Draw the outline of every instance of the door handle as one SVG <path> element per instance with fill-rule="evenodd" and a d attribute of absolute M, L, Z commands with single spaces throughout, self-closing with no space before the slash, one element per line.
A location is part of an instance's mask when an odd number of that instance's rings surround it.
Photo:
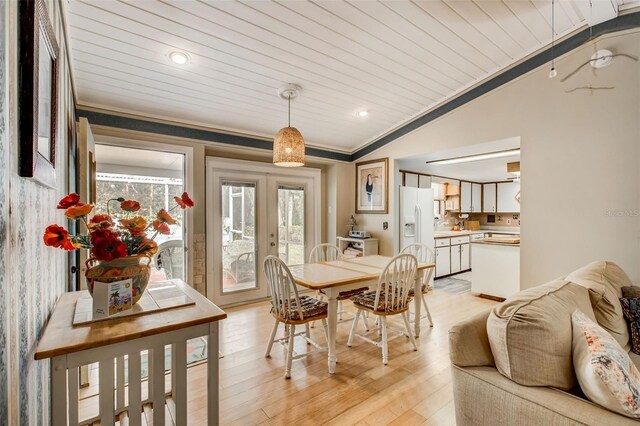
<path fill-rule="evenodd" d="M 271 247 L 275 247 L 276 245 L 276 243 L 275 242 L 271 242 L 270 245 Z"/>

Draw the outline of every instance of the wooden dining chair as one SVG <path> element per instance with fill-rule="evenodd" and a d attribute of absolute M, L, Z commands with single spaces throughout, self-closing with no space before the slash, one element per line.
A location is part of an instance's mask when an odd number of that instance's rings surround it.
<path fill-rule="evenodd" d="M 311 251 L 309 257 L 309 263 L 319 263 L 340 260 L 344 260 L 340 250 L 337 246 L 327 243 L 323 243 L 315 246 Z M 343 308 L 343 301 L 346 300 L 355 295 L 360 294 L 368 290 L 368 287 L 362 287 L 356 289 L 340 292 L 336 298 L 338 305 L 337 309 L 338 311 L 338 320 L 343 321 L 343 314 L 347 312 Z M 325 295 L 323 291 L 319 290 L 317 293 L 317 297 L 323 300 Z M 365 320 L 365 325 L 368 330 L 368 325 Z"/>
<path fill-rule="evenodd" d="M 418 349 L 414 335 L 409 325 L 408 310 L 411 300 L 410 291 L 414 286 L 418 262 L 416 256 L 409 254 L 399 254 L 390 261 L 379 277 L 376 290 L 366 292 L 351 298 L 357 311 L 349 336 L 347 346 L 352 346 L 354 336 L 357 336 L 368 342 L 373 344 L 382 349 L 382 358 L 384 366 L 388 364 L 388 341 L 404 335 L 408 336 L 413 346 L 414 350 Z M 380 319 L 376 322 L 380 330 L 381 340 L 377 341 L 369 338 L 365 335 L 355 333 L 359 319 L 365 312 L 375 315 Z M 389 339 L 387 327 L 387 316 L 400 315 L 405 323 L 406 333 L 403 332 Z"/>
<path fill-rule="evenodd" d="M 325 338 L 327 338 L 327 303 L 309 296 L 299 296 L 298 292 L 291 273 L 286 264 L 278 257 L 269 255 L 264 260 L 264 270 L 270 288 L 272 305 L 271 312 L 275 321 L 267 347 L 265 357 L 269 358 L 274 341 L 288 343 L 288 348 L 286 361 L 285 378 L 291 378 L 291 370 L 292 360 L 307 356 L 307 353 L 297 355 L 293 354 L 295 336 L 303 336 L 308 343 L 321 350 L 326 349 L 311 339 L 308 324 L 313 321 L 321 320 L 324 328 Z M 279 340 L 275 338 L 280 322 L 285 325 L 285 336 Z M 296 334 L 295 330 L 297 325 L 305 325 L 305 331 Z"/>
<path fill-rule="evenodd" d="M 419 321 L 426 317 L 428 320 L 431 327 L 433 327 L 433 321 L 426 300 L 426 295 L 431 291 L 430 282 L 433 274 L 434 268 L 427 268 L 422 273 L 418 273 L 417 279 L 421 279 L 421 302 L 426 313 L 419 318 L 415 318 L 414 321 Z M 414 255 L 418 260 L 419 263 L 429 263 L 431 264 L 435 262 L 435 256 L 433 251 L 426 244 L 414 243 L 402 248 L 401 253 L 406 253 Z M 409 295 L 413 297 L 413 289 Z"/>

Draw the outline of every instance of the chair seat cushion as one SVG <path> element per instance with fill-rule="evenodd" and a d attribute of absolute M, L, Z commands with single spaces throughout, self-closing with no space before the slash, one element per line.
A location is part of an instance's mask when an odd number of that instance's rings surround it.
<path fill-rule="evenodd" d="M 384 300 L 384 292 L 381 292 L 379 302 L 377 307 L 375 306 L 376 290 L 366 291 L 360 294 L 356 295 L 351 298 L 355 305 L 359 305 L 370 309 L 376 311 L 387 312 L 399 310 L 401 308 L 398 306 L 387 306 L 387 304 Z M 409 296 L 407 299 L 407 303 L 411 301 L 413 297 Z"/>
<path fill-rule="evenodd" d="M 363 287 L 355 289 L 339 292 L 338 296 L 335 298 L 338 300 L 345 300 L 349 299 L 354 296 L 369 290 L 369 287 Z M 327 293 L 323 290 L 319 290 L 324 296 Z"/>
<path fill-rule="evenodd" d="M 295 321 L 299 321 L 304 319 L 308 319 L 312 317 L 322 316 L 326 316 L 328 311 L 328 306 L 327 302 L 324 302 L 310 296 L 299 296 L 303 318 L 300 318 L 299 313 L 297 309 L 291 309 L 290 314 L 286 319 Z"/>
<path fill-rule="evenodd" d="M 430 289 L 426 283 L 421 286 L 421 293 L 424 294 L 428 293 Z M 412 297 L 413 297 L 415 292 L 413 288 L 409 290 L 409 296 Z"/>
<path fill-rule="evenodd" d="M 358 295 L 365 292 L 369 290 L 369 288 L 367 287 L 361 287 L 363 288 L 359 288 L 351 290 L 344 291 L 339 293 L 337 297 L 337 300 L 345 300 L 349 299 L 354 296 Z"/>

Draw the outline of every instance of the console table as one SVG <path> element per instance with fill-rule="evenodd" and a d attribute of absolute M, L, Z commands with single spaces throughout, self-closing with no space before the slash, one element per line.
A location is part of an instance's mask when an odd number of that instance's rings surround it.
<path fill-rule="evenodd" d="M 218 394 L 219 372 L 218 368 L 219 340 L 218 321 L 227 317 L 225 312 L 185 283 L 179 280 L 170 281 L 193 301 L 191 305 L 134 316 L 118 318 L 81 325 L 73 325 L 74 314 L 77 300 L 88 295 L 86 291 L 66 293 L 61 296 L 56 305 L 35 353 L 35 360 L 51 359 L 51 421 L 54 426 L 61 425 L 98 422 L 103 425 L 113 425 L 117 419 L 127 418 L 129 425 L 141 425 L 143 408 L 153 407 L 153 424 L 165 425 L 165 403 L 173 405 L 175 424 L 187 424 L 187 369 L 186 342 L 190 339 L 206 336 L 208 341 L 207 366 L 207 421 L 209 425 L 217 425 L 219 417 Z M 78 406 L 79 374 L 80 366 L 99 362 L 99 414 L 93 419 L 79 419 Z M 165 393 L 165 346 L 171 346 L 171 390 Z M 141 355 L 142 351 L 148 351 L 148 379 L 144 388 L 141 371 Z"/>

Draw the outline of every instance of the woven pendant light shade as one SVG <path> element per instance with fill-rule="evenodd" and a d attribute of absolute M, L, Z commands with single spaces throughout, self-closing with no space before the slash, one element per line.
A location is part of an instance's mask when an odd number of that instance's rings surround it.
<path fill-rule="evenodd" d="M 277 134 L 274 141 L 273 152 L 273 164 L 283 167 L 297 167 L 304 166 L 305 160 L 305 145 L 303 136 L 295 127 L 283 127 Z"/>

